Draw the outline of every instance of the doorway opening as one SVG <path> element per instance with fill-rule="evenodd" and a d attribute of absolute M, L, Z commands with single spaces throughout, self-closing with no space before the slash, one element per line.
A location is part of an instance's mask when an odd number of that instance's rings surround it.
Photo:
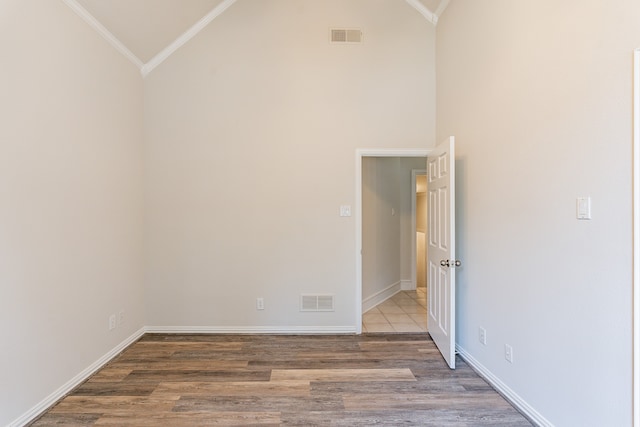
<path fill-rule="evenodd" d="M 416 207 L 415 178 L 413 171 L 424 171 L 429 150 L 415 149 L 411 150 L 356 150 L 356 228 L 357 232 L 356 273 L 357 282 L 356 309 L 356 328 L 358 333 L 369 332 L 363 327 L 364 313 L 368 313 L 366 318 L 378 317 L 379 321 L 386 320 L 388 327 L 374 332 L 398 332 L 390 324 L 389 320 L 405 328 L 404 332 L 426 332 L 426 303 L 418 304 L 417 297 L 417 281 L 415 214 Z M 367 312 L 388 300 L 387 305 L 392 307 L 383 315 Z"/>
<path fill-rule="evenodd" d="M 455 138 L 451 135 L 431 150 L 356 150 L 356 323 L 355 328 L 358 333 L 362 333 L 363 310 L 377 298 L 396 293 L 397 286 L 402 286 L 401 267 L 383 268 L 380 272 L 391 273 L 385 276 L 365 270 L 363 261 L 365 257 L 374 262 L 368 264 L 378 269 L 377 262 L 387 262 L 395 257 L 378 257 L 377 248 L 390 249 L 401 253 L 404 246 L 389 237 L 395 234 L 386 232 L 379 234 L 382 244 L 364 245 L 364 220 L 371 221 L 362 214 L 369 211 L 364 205 L 365 180 L 379 182 L 386 186 L 399 179 L 400 173 L 389 173 L 387 180 L 385 171 L 378 175 L 377 163 L 373 162 L 374 173 L 364 172 L 364 158 L 421 157 L 427 170 L 428 192 L 427 234 L 428 306 L 426 310 L 429 317 L 428 332 L 451 369 L 455 369 L 455 315 L 456 311 L 455 284 L 455 269 L 461 265 L 461 261 L 455 258 Z M 385 189 L 381 194 L 374 193 L 373 199 L 378 208 L 374 214 L 383 213 L 372 222 L 376 228 L 379 221 L 386 221 L 397 213 L 398 197 L 392 190 Z M 397 221 L 392 219 L 389 226 L 381 226 L 385 230 L 402 228 Z M 376 282 L 366 282 L 367 289 L 363 287 L 365 274 L 373 277 Z M 378 239 L 378 234 L 374 234 L 374 241 Z M 363 299 L 365 291 L 368 298 Z M 365 252 L 374 249 L 373 253 Z M 386 170 L 383 165 L 380 170 Z"/>

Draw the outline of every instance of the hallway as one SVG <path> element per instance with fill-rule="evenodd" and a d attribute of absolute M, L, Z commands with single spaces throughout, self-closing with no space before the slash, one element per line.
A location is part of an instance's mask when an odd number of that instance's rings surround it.
<path fill-rule="evenodd" d="M 413 291 L 402 291 L 375 307 L 364 313 L 362 329 L 363 333 L 370 333 L 391 332 L 406 333 L 427 332 L 426 297 L 426 288 L 423 287 Z"/>

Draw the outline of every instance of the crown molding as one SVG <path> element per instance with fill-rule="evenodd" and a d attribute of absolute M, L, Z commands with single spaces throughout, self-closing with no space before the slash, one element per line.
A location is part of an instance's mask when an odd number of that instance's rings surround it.
<path fill-rule="evenodd" d="M 168 46 L 156 55 L 148 62 L 142 66 L 141 71 L 143 77 L 146 77 L 149 73 L 163 62 L 177 50 L 198 34 L 202 30 L 217 17 L 220 15 L 236 2 L 236 0 L 225 0 L 219 4 L 206 15 Z"/>
<path fill-rule="evenodd" d="M 432 12 L 418 0 L 405 0 L 410 5 L 426 18 L 430 22 L 435 25 L 437 24 L 438 16 Z"/>
<path fill-rule="evenodd" d="M 96 31 L 113 47 L 141 70 L 145 64 L 134 54 L 94 17 L 75 0 L 61 0 Z"/>

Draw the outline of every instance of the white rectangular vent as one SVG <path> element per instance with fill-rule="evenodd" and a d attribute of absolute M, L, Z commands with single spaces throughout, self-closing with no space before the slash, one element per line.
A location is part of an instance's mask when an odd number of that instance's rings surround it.
<path fill-rule="evenodd" d="M 330 28 L 330 41 L 333 43 L 362 43 L 363 35 L 361 29 L 334 28 Z"/>
<path fill-rule="evenodd" d="M 300 297 L 300 311 L 307 312 L 323 312 L 334 311 L 334 296 L 332 295 L 302 294 Z"/>

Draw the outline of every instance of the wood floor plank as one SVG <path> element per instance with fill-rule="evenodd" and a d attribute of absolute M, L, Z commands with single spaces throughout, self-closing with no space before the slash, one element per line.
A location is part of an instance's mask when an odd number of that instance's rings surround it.
<path fill-rule="evenodd" d="M 235 369 L 245 369 L 248 365 L 248 360 L 195 360 L 175 360 L 167 359 L 163 360 L 139 361 L 134 362 L 128 361 L 123 361 L 118 365 L 133 372 L 141 370 L 146 371 L 174 371 L 178 370 L 201 371 Z"/>
<path fill-rule="evenodd" d="M 515 411 L 507 415 L 500 411 L 485 408 L 473 413 L 464 413 L 454 410 L 431 410 L 389 411 L 384 410 L 372 411 L 340 411 L 336 412 L 316 411 L 289 413 L 283 412 L 281 416 L 288 426 L 336 426 L 340 427 L 369 426 L 411 426 L 434 427 L 530 427 L 530 423 Z"/>
<path fill-rule="evenodd" d="M 326 395 L 319 399 L 310 398 L 301 396 L 287 396 L 285 397 L 264 395 L 262 396 L 186 396 L 177 401 L 173 411 L 190 413 L 195 412 L 210 412 L 237 411 L 240 407 L 245 411 L 252 412 L 256 411 L 260 412 L 269 411 L 287 412 L 306 411 L 337 411 L 344 410 L 342 397 L 338 395 Z"/>
<path fill-rule="evenodd" d="M 208 426 L 278 426 L 282 424 L 280 413 L 269 411 L 260 412 L 230 411 L 219 411 L 217 412 L 195 413 L 178 413 L 152 414 L 146 417 L 133 419 L 127 416 L 110 415 L 106 415 L 100 418 L 95 422 L 94 426 L 107 426 L 150 427 L 164 426 L 179 427 Z"/>
<path fill-rule="evenodd" d="M 78 387 L 73 394 L 76 396 L 149 396 L 157 387 L 157 383 L 138 384 L 121 381 L 113 382 L 94 381 L 90 380 Z"/>
<path fill-rule="evenodd" d="M 222 342 L 208 341 L 185 341 L 181 339 L 176 340 L 150 341 L 140 341 L 136 347 L 136 351 L 143 351 L 164 350 L 170 342 L 172 349 L 187 349 L 193 351 L 197 350 L 214 351 L 212 350 L 221 351 L 236 351 L 241 350 L 246 343 L 241 341 L 226 341 Z"/>
<path fill-rule="evenodd" d="M 384 361 L 373 359 L 359 359 L 351 360 L 341 359 L 337 360 L 299 359 L 294 359 L 290 360 L 262 361 L 250 361 L 248 369 L 264 369 L 268 367 L 272 369 L 358 369 L 380 369 L 385 368 L 389 369 L 399 367 L 395 364 L 391 363 L 384 363 Z"/>
<path fill-rule="evenodd" d="M 265 360 L 290 360 L 296 357 L 296 353 L 278 352 L 256 351 L 252 349 L 245 350 L 220 352 L 216 351 L 176 351 L 169 360 L 208 360 L 231 361 L 244 361 L 248 360 L 252 361 L 260 359 Z"/>
<path fill-rule="evenodd" d="M 420 360 L 427 361 L 429 356 L 424 353 L 421 353 L 417 351 L 407 351 L 400 354 L 397 352 L 364 352 L 360 351 L 348 352 L 343 352 L 337 351 L 332 353 L 326 352 L 301 352 L 296 355 L 296 360 L 322 360 L 326 361 L 333 360 L 337 361 L 344 360 L 351 361 L 358 360 L 362 361 L 375 360 L 396 360 L 400 359 L 405 360 Z"/>
<path fill-rule="evenodd" d="M 402 393 L 395 393 L 393 394 L 347 394 L 343 395 L 345 410 L 357 411 L 378 410 L 381 406 L 388 410 L 401 410 L 417 408 L 422 410 L 443 409 L 447 409 L 451 408 L 461 410 L 471 410 L 484 407 L 488 407 L 500 409 L 507 409 L 511 406 L 499 396 L 492 394 L 460 394 L 452 395 L 448 394 Z"/>
<path fill-rule="evenodd" d="M 161 371 L 147 370 L 136 370 L 126 377 L 126 381 L 142 383 L 149 382 L 155 383 L 168 382 L 180 382 L 184 381 L 191 382 L 234 381 L 269 381 L 271 374 L 269 370 L 228 369 L 226 370 L 208 370 L 204 371 L 198 370 L 165 370 Z"/>
<path fill-rule="evenodd" d="M 297 380 L 320 381 L 329 381 L 333 382 L 340 381 L 357 382 L 380 381 L 415 381 L 415 378 L 410 369 L 273 369 L 271 375 L 271 380 Z"/>
<path fill-rule="evenodd" d="M 281 396 L 309 396 L 311 388 L 310 381 L 290 380 L 283 381 L 259 381 L 237 382 L 184 382 L 162 383 L 157 386 L 152 396 L 169 395 L 190 396 L 225 396 L 229 397 L 250 396 L 259 396 L 263 395 L 283 397 Z"/>
<path fill-rule="evenodd" d="M 311 384 L 311 393 L 331 393 L 343 395 L 351 393 L 357 393 L 365 395 L 371 395 L 389 393 L 445 393 L 450 394 L 463 393 L 468 391 L 463 385 L 453 381 L 430 380 L 407 382 L 408 381 L 389 382 L 367 382 L 365 386 L 359 382 L 315 382 Z"/>
<path fill-rule="evenodd" d="M 129 414 L 134 413 L 138 413 L 142 415 L 146 413 L 166 412 L 172 410 L 180 396 L 164 396 L 161 398 L 157 398 L 134 396 L 83 396 L 73 395 L 67 397 L 51 409 L 51 413 L 57 414 L 64 413 L 71 413 L 75 414 L 84 413 L 103 413 L 107 412 L 117 414 L 125 413 Z"/>
<path fill-rule="evenodd" d="M 31 424 L 34 427 L 51 427 L 55 426 L 74 427 L 87 427 L 95 425 L 95 424 L 102 415 L 99 413 L 95 414 L 89 413 L 63 413 L 59 414 L 49 412 L 47 416 L 43 417 Z"/>
<path fill-rule="evenodd" d="M 412 340 L 408 341 L 395 341 L 395 344 L 401 345 L 404 350 L 410 349 L 414 349 L 417 351 L 428 351 L 433 350 L 437 351 L 436 346 L 430 341 L 419 341 Z M 358 346 L 360 350 L 365 351 L 394 351 L 394 348 L 389 346 L 389 341 L 383 340 L 378 340 L 376 341 L 369 341 L 361 342 Z"/>
<path fill-rule="evenodd" d="M 98 372 L 91 377 L 89 381 L 96 382 L 107 382 L 120 381 L 125 378 L 131 373 L 132 369 L 126 368 L 114 367 L 113 365 L 109 365 Z"/>

